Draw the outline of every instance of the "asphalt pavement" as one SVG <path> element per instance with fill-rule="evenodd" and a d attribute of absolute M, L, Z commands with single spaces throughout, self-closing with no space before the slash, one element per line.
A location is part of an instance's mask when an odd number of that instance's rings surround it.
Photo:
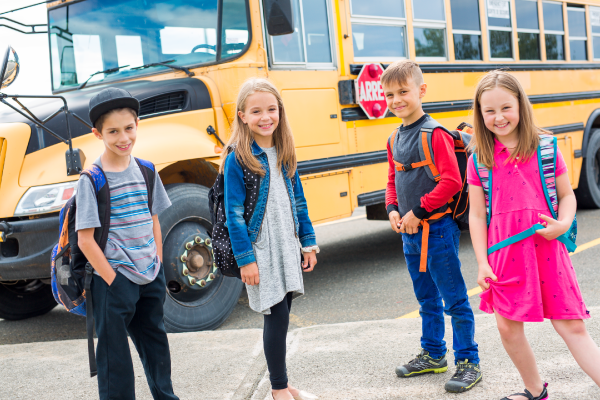
<path fill-rule="evenodd" d="M 400 380 L 394 373 L 394 367 L 412 358 L 419 351 L 420 319 L 415 318 L 418 307 L 402 254 L 400 237 L 392 232 L 386 221 L 366 221 L 359 210 L 352 219 L 315 227 L 321 251 L 315 271 L 304 275 L 306 295 L 294 301 L 292 308 L 288 357 L 289 382 L 303 389 L 319 394 L 322 399 L 448 399 L 458 397 L 444 393 L 443 384 L 452 373 Z M 86 371 L 85 320 L 58 308 L 46 315 L 23 321 L 0 321 L 0 399 L 97 399 L 96 378 L 90 379 Z M 262 353 L 262 316 L 248 309 L 247 296 L 243 293 L 233 314 L 217 331 L 169 335 L 172 352 L 174 386 L 181 399 L 265 399 L 268 393 L 268 379 Z M 578 367 L 549 322 L 527 324 L 527 333 L 538 359 L 542 376 L 549 381 L 551 399 L 600 399 L 600 391 Z M 474 290 L 471 303 L 476 313 L 476 339 L 480 345 L 484 381 L 470 392 L 458 396 L 462 399 L 497 399 L 522 389 L 518 374 L 503 350 L 493 317 L 478 311 L 479 298 Z M 600 343 L 600 293 L 598 289 L 600 249 L 600 210 L 588 211 L 578 211 L 579 226 L 578 245 L 584 250 L 572 256 L 585 301 L 592 314 L 587 326 L 596 342 Z M 462 234 L 460 256 L 467 289 L 476 289 L 477 267 L 468 234 Z M 138 399 L 151 399 L 142 368 L 133 349 L 136 370 Z M 448 330 L 446 339 L 450 346 L 452 337 Z"/>

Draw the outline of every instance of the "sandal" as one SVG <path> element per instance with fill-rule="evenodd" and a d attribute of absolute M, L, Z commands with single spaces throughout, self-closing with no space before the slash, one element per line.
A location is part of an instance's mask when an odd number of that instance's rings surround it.
<path fill-rule="evenodd" d="M 529 400 L 546 400 L 549 398 L 547 389 L 548 383 L 544 383 L 543 391 L 542 392 L 538 397 L 534 397 L 526 388 L 523 393 L 516 393 L 508 396 L 523 396 L 527 398 Z M 500 400 L 512 400 L 514 399 L 509 399 L 507 396 Z"/>

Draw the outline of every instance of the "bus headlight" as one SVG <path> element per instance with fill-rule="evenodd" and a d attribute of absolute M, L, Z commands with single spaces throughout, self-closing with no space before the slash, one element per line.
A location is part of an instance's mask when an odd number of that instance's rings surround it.
<path fill-rule="evenodd" d="M 33 187 L 29 188 L 18 204 L 14 216 L 22 216 L 40 214 L 60 210 L 67 201 L 76 194 L 78 181 L 74 181 L 58 184 L 48 185 Z"/>

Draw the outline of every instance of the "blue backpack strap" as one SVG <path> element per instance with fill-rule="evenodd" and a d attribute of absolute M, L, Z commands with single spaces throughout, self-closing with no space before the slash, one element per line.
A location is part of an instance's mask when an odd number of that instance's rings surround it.
<path fill-rule="evenodd" d="M 144 178 L 147 190 L 148 202 L 148 207 L 152 215 L 153 195 L 155 183 L 155 176 L 156 172 L 154 164 L 149 161 L 137 158 L 134 158 L 140 169 Z"/>
<path fill-rule="evenodd" d="M 477 154 L 473 152 L 473 161 L 476 168 L 476 171 L 482 185 L 482 188 L 484 192 L 486 207 L 487 225 L 489 226 L 491 218 L 492 202 L 492 192 L 490 189 L 492 186 L 492 171 L 488 169 L 485 165 L 479 163 L 477 159 Z"/>
<path fill-rule="evenodd" d="M 87 175 L 91 180 L 95 189 L 98 208 L 98 213 L 100 220 L 102 229 L 95 229 L 94 234 L 95 239 L 100 248 L 104 251 L 108 240 L 108 236 L 110 221 L 110 191 L 105 174 L 101 167 L 95 164 L 94 164 L 89 168 L 84 169 L 81 173 Z"/>
<path fill-rule="evenodd" d="M 107 180 L 105 175 L 101 167 L 93 163 L 92 166 L 83 170 L 80 174 L 85 174 L 90 177 L 97 193 L 107 184 Z"/>
<path fill-rule="evenodd" d="M 557 138 L 550 135 L 540 135 L 539 144 L 537 153 L 540 176 L 544 193 L 548 207 L 554 219 L 558 219 L 558 198 L 556 186 L 557 152 L 558 154 L 557 142 Z M 575 251 L 577 247 L 575 243 L 577 234 L 577 221 L 576 215 L 568 232 L 557 238 L 560 242 L 564 243 L 569 252 Z"/>
<path fill-rule="evenodd" d="M 549 135 L 540 135 L 537 153 L 538 163 L 541 180 L 544 193 L 548 207 L 555 219 L 558 219 L 558 201 L 556 187 L 556 176 L 557 138 Z"/>

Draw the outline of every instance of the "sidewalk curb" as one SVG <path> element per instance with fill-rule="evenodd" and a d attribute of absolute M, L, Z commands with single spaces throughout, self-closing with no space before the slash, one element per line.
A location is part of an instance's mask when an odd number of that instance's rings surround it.
<path fill-rule="evenodd" d="M 266 358 L 265 360 L 264 350 L 261 349 L 260 353 L 255 358 L 247 373 L 238 387 L 232 396 L 230 400 L 250 400 L 267 371 Z"/>

